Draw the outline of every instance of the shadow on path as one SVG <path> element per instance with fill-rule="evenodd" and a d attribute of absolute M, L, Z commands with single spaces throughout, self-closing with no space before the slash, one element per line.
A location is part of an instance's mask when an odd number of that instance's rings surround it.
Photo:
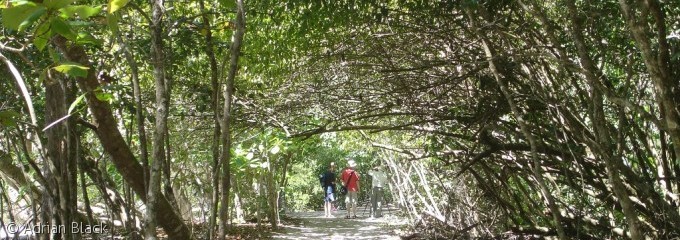
<path fill-rule="evenodd" d="M 395 216 L 396 209 L 384 210 L 384 216 L 380 218 L 369 218 L 369 210 L 362 207 L 358 207 L 359 213 L 357 219 L 344 219 L 346 212 L 345 210 L 339 210 L 333 213 L 334 217 L 325 219 L 323 211 L 308 212 L 288 213 L 288 217 L 298 220 L 294 224 L 290 224 L 285 226 L 273 233 L 273 239 L 312 239 L 316 240 L 327 239 L 400 239 L 395 230 L 406 224 L 406 220 Z"/>

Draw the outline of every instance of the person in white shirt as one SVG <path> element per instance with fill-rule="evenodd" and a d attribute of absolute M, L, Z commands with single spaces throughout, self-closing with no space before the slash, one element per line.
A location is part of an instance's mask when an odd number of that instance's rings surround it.
<path fill-rule="evenodd" d="M 384 186 L 387 184 L 387 174 L 383 171 L 381 167 L 377 166 L 367 173 L 372 177 L 372 184 L 371 205 L 372 203 L 371 217 L 382 217 L 383 193 Z"/>

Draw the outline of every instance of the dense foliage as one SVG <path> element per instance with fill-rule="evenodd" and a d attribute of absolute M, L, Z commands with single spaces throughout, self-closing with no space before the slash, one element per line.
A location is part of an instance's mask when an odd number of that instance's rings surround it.
<path fill-rule="evenodd" d="M 680 20 L 680 5 L 677 1 L 629 0 L 592 2 L 571 0 L 462 1 L 429 1 L 407 0 L 379 1 L 129 1 L 20 0 L 2 2 L 0 46 L 0 135 L 1 226 L 11 222 L 65 223 L 75 221 L 117 224 L 116 234 L 140 238 L 145 226 L 159 225 L 170 238 L 222 238 L 230 222 L 266 221 L 276 228 L 281 212 L 314 209 L 322 205 L 317 177 L 331 161 L 344 166 L 348 157 L 358 160 L 360 173 L 380 164 L 390 172 L 390 198 L 425 237 L 470 238 L 529 236 L 556 236 L 562 239 L 670 239 L 680 236 Z M 62 239 L 80 239 L 80 235 L 63 234 Z M 205 232 L 193 231 L 195 225 L 210 229 Z M 157 235 L 152 226 L 145 236 Z"/>

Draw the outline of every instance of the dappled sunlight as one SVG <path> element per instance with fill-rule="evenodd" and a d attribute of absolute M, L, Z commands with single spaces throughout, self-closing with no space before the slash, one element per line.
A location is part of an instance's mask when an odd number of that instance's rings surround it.
<path fill-rule="evenodd" d="M 177 239 L 181 240 L 290 239 L 680 239 L 680 66 L 680 0 L 425 1 L 421 0 L 353 1 L 190 0 L 182 1 L 0 0 L 0 139 L 0 240 L 8 238 L 93 239 Z"/>
<path fill-rule="evenodd" d="M 391 214 L 386 214 L 380 218 L 370 218 L 368 210 L 364 211 L 362 206 L 356 219 L 344 219 L 346 212 L 343 210 L 335 212 L 335 217 L 331 218 L 325 218 L 322 211 L 293 213 L 289 214 L 289 217 L 303 220 L 298 226 L 284 226 L 278 232 L 273 235 L 273 239 L 400 239 L 395 230 L 407 223 L 406 220 L 395 215 L 396 210 L 391 210 Z"/>

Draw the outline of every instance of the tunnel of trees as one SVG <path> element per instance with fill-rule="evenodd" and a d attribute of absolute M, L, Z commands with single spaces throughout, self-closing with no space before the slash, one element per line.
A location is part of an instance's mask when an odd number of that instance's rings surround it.
<path fill-rule="evenodd" d="M 379 165 L 388 167 L 390 198 L 423 237 L 443 236 L 457 239 L 533 236 L 566 239 L 671 239 L 680 237 L 680 2 L 657 0 L 517 0 L 385 1 L 153 0 L 147 1 L 1 0 L 0 55 L 0 227 L 6 230 L 9 223 L 105 223 L 115 228 L 109 234 L 136 239 L 224 239 L 237 224 L 248 220 L 277 229 L 282 213 L 319 208 L 317 176 L 331 161 L 343 165 L 348 157 L 358 160 L 360 170 Z M 41 239 L 82 239 L 85 234 L 42 234 Z M 87 238 L 109 237 L 90 233 Z"/>

